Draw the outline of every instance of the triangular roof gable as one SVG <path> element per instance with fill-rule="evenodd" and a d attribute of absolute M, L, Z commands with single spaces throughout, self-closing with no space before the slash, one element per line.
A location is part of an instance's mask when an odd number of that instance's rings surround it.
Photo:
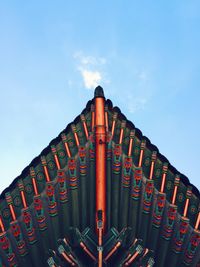
<path fill-rule="evenodd" d="M 190 220 L 190 226 L 198 231 L 198 225 L 200 197 L 198 189 L 190 183 L 188 178 L 182 174 L 178 172 L 150 141 L 147 137 L 143 136 L 141 131 L 135 127 L 133 123 L 127 119 L 118 107 L 113 107 L 111 100 L 105 100 L 105 113 L 107 117 L 107 137 L 106 141 L 107 151 L 107 173 L 110 183 L 114 183 L 113 177 L 121 181 L 118 186 L 110 184 L 111 188 L 107 191 L 110 201 L 108 205 L 110 209 L 107 216 L 112 217 L 108 225 L 116 227 L 119 230 L 126 226 L 128 222 L 120 219 L 116 216 L 112 214 L 111 206 L 114 204 L 114 210 L 119 209 L 117 213 L 126 210 L 126 216 L 130 216 L 130 212 L 134 212 L 128 205 L 133 205 L 129 198 L 134 199 L 135 195 L 131 188 L 139 177 L 142 177 L 142 186 L 144 193 L 143 198 L 148 200 L 148 195 L 153 186 L 155 186 L 155 197 L 161 202 L 149 202 L 149 205 L 158 205 L 158 215 L 160 205 L 162 205 L 162 196 L 166 194 L 167 207 L 176 205 L 178 209 L 179 217 L 183 218 L 187 216 Z M 40 155 L 33 160 L 1 195 L 0 206 L 2 221 L 6 230 L 8 229 L 13 220 L 12 209 L 14 209 L 16 219 L 20 218 L 24 205 L 24 198 L 27 205 L 33 207 L 33 200 L 36 194 L 33 180 L 37 185 L 37 193 L 42 195 L 42 199 L 48 192 L 48 186 L 51 186 L 51 180 L 54 186 L 58 186 L 59 170 L 62 169 L 70 176 L 66 186 L 67 190 L 79 188 L 77 192 L 69 193 L 69 197 L 72 202 L 70 207 L 72 214 L 72 225 L 78 227 L 91 226 L 91 222 L 94 222 L 94 218 L 88 220 L 83 213 L 73 205 L 78 201 L 85 201 L 82 197 L 84 192 L 89 194 L 93 191 L 93 202 L 95 202 L 94 171 L 95 166 L 92 162 L 95 157 L 94 133 L 95 127 L 94 122 L 95 110 L 94 99 L 87 103 L 86 107 L 78 117 L 71 123 L 42 151 Z M 81 178 L 79 183 L 76 178 L 80 178 L 82 174 L 91 169 L 91 164 L 93 167 L 93 173 L 87 174 L 91 184 L 81 184 Z M 99 86 L 95 92 L 95 97 L 103 97 L 102 90 Z M 136 231 L 136 236 L 139 235 L 146 243 L 144 234 Z M 129 156 L 130 145 L 131 139 L 133 143 L 131 150 L 131 154 Z M 126 202 L 122 201 L 128 201 L 125 207 L 120 205 Z M 126 193 L 123 188 L 130 188 Z M 130 178 L 130 167 L 131 165 L 132 173 Z M 145 214 L 145 210 L 137 212 Z M 175 186 L 177 191 L 174 198 Z M 75 171 L 77 177 L 73 176 Z M 144 195 L 147 189 L 147 196 Z M 113 194 L 118 196 L 113 198 Z M 120 204 L 115 205 L 120 200 Z M 84 224 L 80 222 L 84 219 Z M 152 228 L 150 230 L 153 236 Z M 94 206 L 90 208 L 93 210 Z"/>

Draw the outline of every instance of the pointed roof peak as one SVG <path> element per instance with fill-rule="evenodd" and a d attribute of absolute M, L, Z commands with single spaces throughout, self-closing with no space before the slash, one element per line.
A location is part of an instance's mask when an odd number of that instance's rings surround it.
<path fill-rule="evenodd" d="M 101 86 L 97 86 L 95 89 L 94 94 L 94 98 L 99 97 L 104 97 L 104 92 L 102 87 Z"/>

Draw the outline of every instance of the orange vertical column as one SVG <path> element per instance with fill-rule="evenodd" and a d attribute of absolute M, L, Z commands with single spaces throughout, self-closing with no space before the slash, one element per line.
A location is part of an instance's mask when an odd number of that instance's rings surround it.
<path fill-rule="evenodd" d="M 106 210 L 106 135 L 105 112 L 105 100 L 103 90 L 99 85 L 95 90 L 95 127 L 95 133 L 96 155 L 96 226 L 98 234 L 98 244 L 99 248 L 98 253 L 98 267 L 102 267 L 103 263 L 102 244 L 102 235 L 105 230 Z"/>
<path fill-rule="evenodd" d="M 106 136 L 105 115 L 105 109 L 104 111 L 105 104 L 105 100 L 103 90 L 99 85 L 95 90 L 95 122 L 96 154 L 96 216 L 98 213 L 98 211 L 102 211 L 102 215 L 103 229 L 105 229 L 106 207 Z"/>

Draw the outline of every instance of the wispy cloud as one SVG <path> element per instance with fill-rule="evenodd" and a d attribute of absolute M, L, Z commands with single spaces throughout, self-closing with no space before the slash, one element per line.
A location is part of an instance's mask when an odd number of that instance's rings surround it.
<path fill-rule="evenodd" d="M 83 81 L 84 85 L 87 89 L 94 89 L 99 83 L 103 81 L 106 82 L 103 72 L 103 67 L 107 62 L 107 60 L 103 57 L 96 57 L 89 55 L 84 55 L 82 51 L 77 51 L 79 52 L 74 53 L 74 58 L 77 62 L 77 67 L 78 71 L 80 71 Z"/>
<path fill-rule="evenodd" d="M 85 87 L 89 89 L 93 89 L 99 84 L 102 79 L 102 76 L 100 72 L 98 71 L 92 71 L 85 69 L 80 68 L 81 75 L 82 75 Z"/>

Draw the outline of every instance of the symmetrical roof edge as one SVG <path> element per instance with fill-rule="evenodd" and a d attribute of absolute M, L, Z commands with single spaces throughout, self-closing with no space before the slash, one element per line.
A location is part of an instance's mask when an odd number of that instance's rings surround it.
<path fill-rule="evenodd" d="M 122 120 L 126 120 L 126 127 L 128 127 L 130 129 L 134 128 L 135 130 L 135 134 L 140 140 L 143 139 L 146 141 L 146 147 L 147 147 L 152 151 L 156 151 L 157 153 L 158 158 L 163 162 L 165 162 L 169 164 L 168 167 L 168 169 L 172 171 L 175 175 L 178 174 L 180 175 L 181 180 L 185 186 L 191 186 L 193 194 L 195 194 L 196 197 L 200 198 L 200 192 L 198 188 L 195 185 L 191 184 L 189 178 L 185 175 L 176 169 L 165 156 L 161 153 L 160 152 L 157 146 L 151 143 L 150 139 L 144 135 L 143 134 L 141 130 L 136 127 L 135 126 L 131 121 L 127 119 L 125 115 L 121 112 L 120 108 L 116 106 L 112 107 L 109 108 L 111 108 L 116 112 L 118 113 L 118 117 L 119 117 L 119 115 Z M 112 101 L 110 100 L 109 100 L 111 105 L 112 105 Z"/>
<path fill-rule="evenodd" d="M 135 134 L 140 140 L 144 138 L 146 142 L 146 146 L 152 151 L 156 151 L 159 159 L 163 162 L 165 162 L 169 163 L 169 164 L 168 168 L 175 174 L 180 174 L 181 181 L 182 181 L 185 186 L 191 186 L 193 194 L 198 198 L 200 198 L 200 193 L 198 189 L 195 185 L 191 184 L 190 181 L 187 176 L 186 176 L 177 170 L 169 161 L 165 156 L 161 154 L 158 148 L 153 144 L 151 142 L 147 137 L 143 135 L 141 130 L 135 127 L 135 125 L 129 120 L 127 118 L 121 111 L 119 107 L 115 106 L 113 108 L 113 104 L 110 99 L 106 99 L 106 104 L 108 107 L 108 109 L 118 113 L 118 117 L 122 120 L 126 120 L 126 126 L 130 129 L 135 129 Z M 3 190 L 0 196 L 0 200 L 4 198 L 5 198 L 5 193 L 9 191 L 14 187 L 18 180 L 22 178 L 23 176 L 25 177 L 27 173 L 29 173 L 30 166 L 31 167 L 35 165 L 35 164 L 41 156 L 47 153 L 51 149 L 50 147 L 54 144 L 61 140 L 61 135 L 63 132 L 67 132 L 70 128 L 71 125 L 76 123 L 80 117 L 80 115 L 85 113 L 90 110 L 91 106 L 94 102 L 95 97 L 97 96 L 104 97 L 104 95 L 103 90 L 101 86 L 97 86 L 95 90 L 95 94 L 93 99 L 88 101 L 85 108 L 82 110 L 81 114 L 77 116 L 74 120 L 67 125 L 66 128 L 61 131 L 57 137 L 52 140 L 51 141 L 48 146 L 44 148 L 39 155 L 32 160 L 29 165 L 24 168 L 19 176 L 16 177 L 8 187 Z"/>

